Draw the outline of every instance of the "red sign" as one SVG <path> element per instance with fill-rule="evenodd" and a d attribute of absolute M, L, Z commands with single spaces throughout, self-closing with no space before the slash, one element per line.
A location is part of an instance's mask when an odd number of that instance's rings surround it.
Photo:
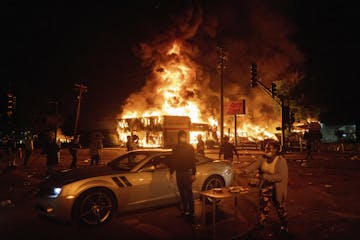
<path fill-rule="evenodd" d="M 245 114 L 245 99 L 244 99 L 237 101 L 233 101 L 228 104 L 227 111 L 227 115 L 232 115 Z"/>

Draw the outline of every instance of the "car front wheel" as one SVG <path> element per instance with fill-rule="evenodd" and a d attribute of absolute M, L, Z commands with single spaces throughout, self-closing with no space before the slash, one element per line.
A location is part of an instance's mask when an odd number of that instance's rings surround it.
<path fill-rule="evenodd" d="M 99 188 L 97 189 L 92 189 L 87 191 L 81 195 L 77 202 L 75 206 L 75 218 L 77 222 L 83 225 L 91 226 L 95 226 L 103 224 L 109 222 L 112 218 L 114 214 L 115 206 L 115 200 L 111 192 L 106 189 Z"/>
<path fill-rule="evenodd" d="M 202 187 L 202 191 L 206 191 L 215 188 L 221 188 L 225 186 L 225 182 L 223 178 L 221 176 L 217 175 L 212 175 L 207 178 Z M 213 200 L 211 198 L 207 198 L 206 201 L 207 204 L 212 203 Z M 219 199 L 218 201 L 220 201 Z"/>

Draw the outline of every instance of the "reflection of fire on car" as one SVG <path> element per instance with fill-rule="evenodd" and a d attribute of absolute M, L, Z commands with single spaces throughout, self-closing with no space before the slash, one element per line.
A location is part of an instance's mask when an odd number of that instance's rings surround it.
<path fill-rule="evenodd" d="M 111 161 L 106 166 L 93 166 L 59 171 L 41 182 L 38 187 L 36 205 L 40 214 L 64 221 L 72 221 L 93 226 L 108 222 L 116 213 L 127 212 L 146 208 L 179 203 L 180 199 L 176 183 L 169 181 L 169 173 L 168 162 L 171 155 L 171 149 L 140 149 L 126 153 Z M 211 159 L 205 156 L 197 155 L 197 168 L 196 179 L 193 185 L 194 194 L 196 198 L 200 197 L 199 192 L 215 188 L 230 186 L 233 178 L 233 172 L 230 164 L 224 161 Z"/>

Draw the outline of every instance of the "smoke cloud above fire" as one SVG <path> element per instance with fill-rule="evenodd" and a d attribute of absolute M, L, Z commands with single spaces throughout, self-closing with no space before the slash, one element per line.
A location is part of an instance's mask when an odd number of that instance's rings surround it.
<path fill-rule="evenodd" d="M 284 16 L 280 15 L 275 7 L 264 1 L 236 1 L 220 2 L 214 1 L 213 3 L 203 4 L 191 2 L 182 7 L 180 12 L 170 12 L 172 21 L 147 41 L 139 43 L 134 53 L 141 58 L 145 68 L 151 69 L 142 89 L 131 94 L 122 106 L 119 118 L 124 118 L 157 115 L 190 115 L 193 122 L 211 123 L 218 122 L 220 111 L 220 87 L 218 46 L 222 47 L 226 54 L 226 64 L 223 72 L 225 105 L 230 101 L 246 99 L 246 114 L 240 117 L 240 125 L 250 123 L 273 131 L 280 123 L 280 109 L 272 99 L 260 89 L 250 87 L 250 66 L 253 61 L 257 63 L 260 80 L 269 87 L 272 82 L 277 82 L 283 92 L 291 91 L 301 77 L 301 68 L 304 58 L 296 45 L 291 39 L 295 29 Z M 233 120 L 233 116 L 225 116 L 225 125 L 230 128 Z"/>

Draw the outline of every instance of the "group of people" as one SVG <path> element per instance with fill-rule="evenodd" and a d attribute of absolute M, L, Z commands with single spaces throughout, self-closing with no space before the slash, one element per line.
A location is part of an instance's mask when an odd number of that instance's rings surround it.
<path fill-rule="evenodd" d="M 101 150 L 103 147 L 103 137 L 100 133 L 96 133 L 91 135 L 89 143 L 90 164 L 91 165 L 98 165 L 101 159 Z M 76 135 L 72 141 L 69 144 L 68 148 L 70 153 L 72 157 L 70 168 L 76 168 L 78 167 L 77 163 L 77 159 L 78 149 L 81 148 L 80 141 L 80 135 Z"/>
<path fill-rule="evenodd" d="M 240 175 L 245 176 L 255 172 L 259 174 L 258 194 L 259 198 L 259 209 L 257 219 L 257 225 L 256 230 L 262 232 L 269 215 L 271 205 L 275 208 L 281 224 L 280 233 L 288 233 L 288 223 L 286 203 L 287 196 L 288 176 L 288 168 L 287 161 L 281 151 L 281 144 L 277 141 L 270 141 L 266 143 L 263 156 L 257 159 L 252 163 L 241 170 Z M 178 133 L 178 144 L 173 148 L 173 152 L 170 164 L 170 181 L 174 181 L 174 172 L 176 172 L 176 181 L 181 200 L 181 212 L 179 217 L 184 217 L 193 221 L 194 213 L 194 200 L 192 187 L 196 174 L 196 166 L 195 153 L 205 154 L 201 137 L 198 137 L 198 143 L 195 149 L 191 144 L 187 142 L 187 133 L 181 129 Z M 219 155 L 219 159 L 223 154 L 225 160 L 232 161 L 234 154 L 239 160 L 239 156 L 234 145 L 229 142 L 229 138 L 226 136 L 220 148 Z"/>
<path fill-rule="evenodd" d="M 7 162 L 8 168 L 12 169 L 17 167 L 17 162 L 22 161 L 22 165 L 26 168 L 31 161 L 31 157 L 34 150 L 34 138 L 31 134 L 27 133 L 22 140 L 17 139 L 15 135 L 10 135 L 6 138 L 2 147 L 4 151 Z M 55 134 L 51 131 L 45 138 L 43 143 L 40 144 L 41 154 L 46 155 L 46 169 L 45 176 L 49 175 L 59 166 L 60 160 L 61 143 L 55 139 Z M 103 147 L 103 137 L 101 133 L 97 132 L 92 134 L 89 141 L 89 145 L 90 165 L 96 165 L 100 163 L 101 159 L 101 150 Z M 71 156 L 71 161 L 70 168 L 78 168 L 78 149 L 81 148 L 80 141 L 80 135 L 76 135 L 68 144 L 68 150 Z"/>
<path fill-rule="evenodd" d="M 61 147 L 59 143 L 55 139 L 55 134 L 50 134 L 48 141 L 44 145 L 42 149 L 42 153 L 46 155 L 46 164 L 47 168 L 46 171 L 45 176 L 49 176 L 57 167 L 60 161 L 60 151 Z M 90 165 L 96 165 L 100 163 L 101 157 L 101 149 L 103 148 L 102 137 L 99 133 L 92 135 L 89 143 Z M 70 142 L 68 145 L 68 150 L 72 158 L 70 168 L 78 168 L 78 149 L 81 148 L 80 139 L 80 135 L 76 135 Z"/>
<path fill-rule="evenodd" d="M 236 156 L 237 160 L 239 160 L 239 155 L 234 144 L 229 141 L 229 137 L 224 135 L 223 142 L 220 146 L 219 153 L 219 158 L 220 160 L 223 155 L 223 159 L 226 160 L 230 161 L 232 164 L 234 156 Z M 203 155 L 205 155 L 205 144 L 202 138 L 202 136 L 200 133 L 197 137 L 198 143 L 197 141 L 196 149 L 196 153 Z"/>
<path fill-rule="evenodd" d="M 18 139 L 14 135 L 10 135 L 5 138 L 5 142 L 6 142 L 3 147 L 5 151 L 5 155 L 7 159 L 7 162 L 8 168 L 16 168 L 17 166 L 17 162 L 21 160 L 23 161 L 23 166 L 27 167 L 29 159 L 31 155 L 34 148 L 33 142 L 33 138 L 30 134 L 26 134 L 23 140 L 22 141 L 16 140 Z"/>

